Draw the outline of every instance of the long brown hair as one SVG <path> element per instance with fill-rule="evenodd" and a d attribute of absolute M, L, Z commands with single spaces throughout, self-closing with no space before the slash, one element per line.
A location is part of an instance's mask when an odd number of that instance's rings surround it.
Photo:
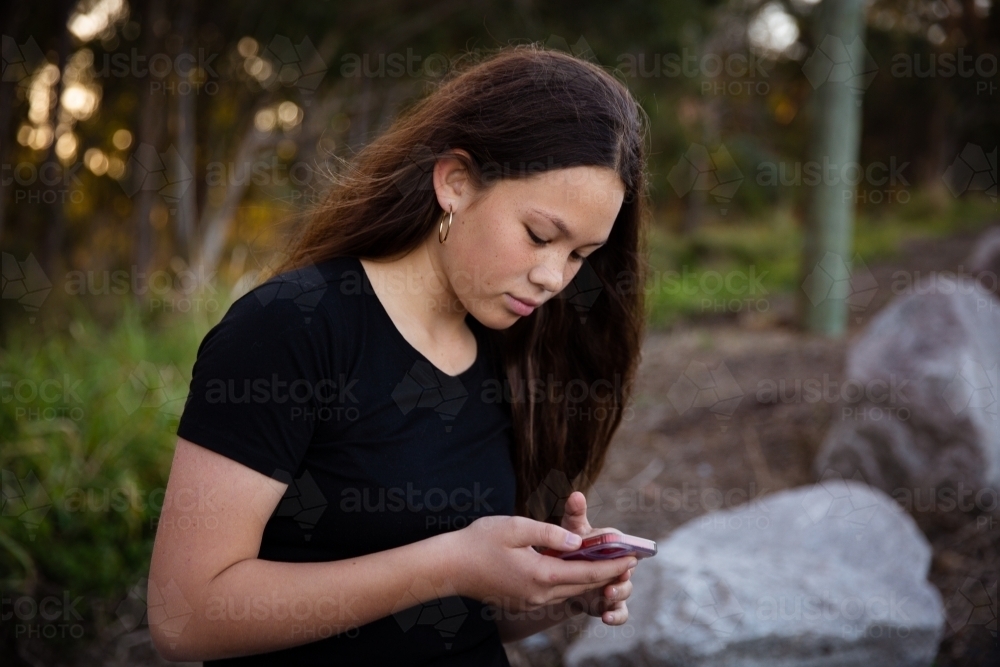
<path fill-rule="evenodd" d="M 596 64 L 531 43 L 500 48 L 486 58 L 451 70 L 436 89 L 398 117 L 389 129 L 359 151 L 279 262 L 259 280 L 336 257 L 401 258 L 435 233 L 442 214 L 431 179 L 435 160 L 448 155 L 462 161 L 477 192 L 484 192 L 498 178 L 524 178 L 543 170 L 579 166 L 607 167 L 617 172 L 625 186 L 624 200 L 606 244 L 591 254 L 564 291 L 504 331 L 489 330 L 503 351 L 514 435 L 513 461 L 517 476 L 517 514 L 557 522 L 571 489 L 587 492 L 603 467 L 610 440 L 622 420 L 638 364 L 645 327 L 647 188 L 645 144 L 649 118 L 621 82 Z M 553 398 L 560 389 L 573 398 Z M 451 151 L 463 148 L 472 158 Z"/>

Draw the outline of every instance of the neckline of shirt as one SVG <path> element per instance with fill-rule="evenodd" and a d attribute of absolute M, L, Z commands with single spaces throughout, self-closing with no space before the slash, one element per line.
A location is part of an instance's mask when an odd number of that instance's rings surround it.
<path fill-rule="evenodd" d="M 359 273 L 363 282 L 363 291 L 373 303 L 379 316 L 392 332 L 393 337 L 412 355 L 427 363 L 438 373 L 452 380 L 465 380 L 474 375 L 480 367 L 483 354 L 483 343 L 476 329 L 471 313 L 467 313 L 465 320 L 476 339 L 477 350 L 475 360 L 469 368 L 457 375 L 450 375 L 439 368 L 405 338 L 392 320 L 372 286 L 366 271 L 359 258 L 351 256 L 352 261 Z"/>

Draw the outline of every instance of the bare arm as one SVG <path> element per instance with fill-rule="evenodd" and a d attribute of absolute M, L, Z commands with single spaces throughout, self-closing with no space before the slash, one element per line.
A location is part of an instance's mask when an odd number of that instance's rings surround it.
<path fill-rule="evenodd" d="M 149 619 L 151 635 L 159 652 L 169 661 L 208 660 L 267 652 L 309 643 L 354 628 L 452 591 L 450 558 L 454 552 L 450 532 L 390 550 L 335 562 L 291 563 L 257 560 L 264 526 L 288 487 L 228 458 L 179 438 L 169 479 L 150 566 Z"/>

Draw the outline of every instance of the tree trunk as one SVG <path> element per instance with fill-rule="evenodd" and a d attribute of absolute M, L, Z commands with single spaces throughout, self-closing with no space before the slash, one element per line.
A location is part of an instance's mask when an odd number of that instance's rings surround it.
<path fill-rule="evenodd" d="M 200 244 L 192 259 L 192 264 L 197 267 L 195 274 L 201 279 L 213 275 L 220 262 L 227 238 L 241 201 L 250 183 L 250 178 L 227 183 L 225 195 L 221 204 L 217 208 L 207 203 L 202 215 Z M 261 149 L 273 142 L 272 138 L 256 129 L 251 116 L 249 126 L 238 146 L 234 163 L 237 169 L 244 168 L 248 169 Z"/>
<path fill-rule="evenodd" d="M 871 72 L 870 57 L 864 47 L 864 0 L 828 0 L 819 5 L 814 24 L 814 42 L 818 48 L 805 64 L 806 75 L 816 90 L 812 100 L 813 114 L 808 160 L 822 165 L 834 165 L 834 170 L 823 169 L 823 179 L 807 194 L 802 281 L 804 296 L 800 301 L 801 321 L 807 330 L 831 337 L 841 337 L 846 330 L 852 256 L 855 188 L 843 181 L 843 167 L 858 161 L 860 138 L 863 91 L 870 79 L 863 75 Z M 842 54 L 846 51 L 851 60 L 844 64 Z"/>
<path fill-rule="evenodd" d="M 176 135 L 177 146 L 180 162 L 174 165 L 175 173 L 172 180 L 176 183 L 189 179 L 189 183 L 180 195 L 176 214 L 178 246 L 177 252 L 189 264 L 193 261 L 195 228 L 195 223 L 197 216 L 197 179 L 190 176 L 197 173 L 196 156 L 196 117 L 194 84 L 188 72 L 177 72 L 177 90 L 175 91 Z M 193 51 L 194 46 L 191 36 L 194 10 L 191 0 L 181 3 L 178 31 L 184 41 L 182 52 Z"/>
<path fill-rule="evenodd" d="M 154 199 L 156 192 L 148 189 L 140 189 L 135 193 L 133 213 L 133 222 L 135 230 L 134 259 L 136 272 L 144 275 L 150 266 L 152 258 L 152 231 L 150 220 Z M 163 122 L 161 106 L 153 97 L 151 89 L 151 81 L 148 77 L 144 82 L 145 89 L 140 108 L 140 116 L 138 126 L 138 135 L 132 147 L 133 152 L 138 150 L 143 143 L 158 148 Z M 147 5 L 143 21 L 142 33 L 144 37 L 143 46 L 145 53 L 155 53 L 157 42 L 154 27 L 156 20 L 163 15 L 163 0 L 154 0 Z M 135 301 L 141 301 L 139 294 L 133 294 Z M 134 174 L 127 177 L 135 178 Z"/>
<path fill-rule="evenodd" d="M 66 227 L 65 203 L 63 197 L 66 193 L 59 190 L 62 178 L 48 186 L 52 203 L 49 207 L 48 224 L 44 226 L 47 232 L 43 241 L 41 265 L 48 276 L 55 276 L 63 267 L 62 256 Z M 65 0 L 56 7 L 55 16 L 60 29 L 57 52 L 58 61 L 54 64 L 59 68 L 59 79 L 55 85 L 53 91 L 56 101 L 50 120 L 54 131 L 58 125 L 62 107 L 61 97 L 65 86 L 65 70 L 70 51 L 70 36 L 66 25 L 74 3 L 70 0 Z M 46 163 L 55 164 L 59 161 L 55 151 L 56 139 L 54 136 L 46 155 Z"/>
<path fill-rule="evenodd" d="M 13 113 L 16 81 L 0 81 L 0 164 L 8 164 L 8 157 L 14 134 L 9 130 Z M 2 11 L 3 20 L 5 28 L 3 33 L 11 35 L 11 39 L 17 39 L 20 27 L 27 15 L 27 5 L 22 3 L 8 3 Z M 7 190 L 0 184 L 0 242 L 2 242 L 4 229 L 6 206 Z M 37 66 L 39 63 L 25 63 L 25 66 Z"/>

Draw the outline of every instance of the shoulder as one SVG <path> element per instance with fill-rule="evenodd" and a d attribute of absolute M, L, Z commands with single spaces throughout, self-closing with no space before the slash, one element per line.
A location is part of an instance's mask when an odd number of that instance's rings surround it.
<path fill-rule="evenodd" d="M 350 306 L 358 300 L 349 298 L 361 294 L 364 282 L 360 262 L 354 257 L 337 257 L 315 264 L 311 264 L 277 275 L 250 290 L 243 298 L 254 296 L 263 307 L 286 305 L 291 302 L 304 311 L 315 310 L 327 310 Z"/>
<path fill-rule="evenodd" d="M 247 343 L 264 342 L 270 339 L 278 341 L 341 339 L 350 335 L 360 315 L 361 276 L 357 274 L 358 260 L 348 257 L 340 257 L 279 274 L 252 288 L 234 301 L 220 322 L 211 330 L 206 338 L 227 338 Z"/>

